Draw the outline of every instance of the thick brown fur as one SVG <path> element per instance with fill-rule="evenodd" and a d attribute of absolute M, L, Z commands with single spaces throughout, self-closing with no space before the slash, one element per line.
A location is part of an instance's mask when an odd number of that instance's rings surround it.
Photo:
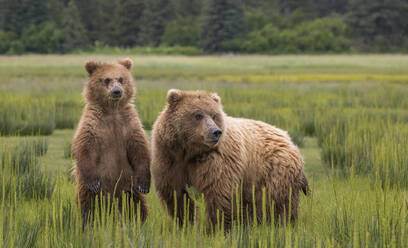
<path fill-rule="evenodd" d="M 221 215 L 218 219 L 224 218 L 225 229 L 230 228 L 232 221 L 238 219 L 246 223 L 252 221 L 254 215 L 259 223 L 263 220 L 271 221 L 270 215 L 277 221 L 290 220 L 295 221 L 298 215 L 299 191 L 308 192 L 308 184 L 304 172 L 304 161 L 298 149 L 292 142 L 287 132 L 260 121 L 229 117 L 223 112 L 220 98 L 214 93 L 209 93 L 201 91 L 191 91 L 169 90 L 167 98 L 167 104 L 165 108 L 160 114 L 153 127 L 153 150 L 152 173 L 157 193 L 171 216 L 175 214 L 181 224 L 187 215 L 184 211 L 188 205 L 188 218 L 193 222 L 195 209 L 193 200 L 189 196 L 186 190 L 186 186 L 191 186 L 204 195 L 208 217 L 214 226 L 217 225 L 217 210 Z M 217 143 L 214 139 L 214 133 L 218 128 L 223 132 Z M 263 216 L 262 205 L 264 191 L 266 206 L 266 216 Z M 241 209 L 236 208 L 240 205 Z"/>
<path fill-rule="evenodd" d="M 103 196 L 114 196 L 121 204 L 123 194 L 132 201 L 128 204 L 134 204 L 131 209 L 140 209 L 141 221 L 145 220 L 147 216 L 147 207 L 145 198 L 141 193 L 148 193 L 150 186 L 150 151 L 149 144 L 136 110 L 132 102 L 135 92 L 133 81 L 130 71 L 132 62 L 129 58 L 113 63 L 103 63 L 92 61 L 86 63 L 85 68 L 89 75 L 89 79 L 84 89 L 83 93 L 86 104 L 73 140 L 72 149 L 75 161 L 73 173 L 76 181 L 76 201 L 81 207 L 84 223 L 89 217 L 95 204 L 95 197 L 102 192 Z"/>

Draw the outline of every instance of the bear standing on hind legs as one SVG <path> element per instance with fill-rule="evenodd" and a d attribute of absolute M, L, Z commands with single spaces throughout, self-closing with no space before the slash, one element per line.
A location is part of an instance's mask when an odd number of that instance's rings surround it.
<path fill-rule="evenodd" d="M 76 202 L 80 205 L 84 224 L 89 219 L 96 203 L 95 198 L 102 192 L 103 196 L 109 196 L 119 200 L 119 209 L 121 211 L 122 195 L 125 195 L 129 210 L 134 209 L 136 215 L 138 207 L 140 211 L 141 221 L 145 221 L 147 214 L 146 200 L 143 194 L 148 194 L 150 186 L 150 151 L 147 139 L 137 112 L 132 102 L 135 92 L 133 81 L 130 71 L 132 64 L 131 59 L 125 59 L 114 63 L 103 63 L 92 61 L 86 63 L 85 67 L 89 75 L 89 79 L 84 89 L 83 93 L 86 103 L 85 107 L 73 140 L 72 149 L 75 161 L 73 173 L 76 181 Z"/>
<path fill-rule="evenodd" d="M 195 209 L 193 200 L 189 196 L 186 190 L 186 186 L 191 186 L 204 195 L 207 215 L 214 228 L 223 217 L 224 229 L 229 229 L 234 219 L 246 223 L 253 221 L 254 216 L 259 224 L 262 220 L 271 221 L 271 217 L 277 221 L 288 220 L 295 221 L 298 215 L 299 191 L 308 192 L 308 183 L 304 173 L 304 161 L 298 149 L 292 142 L 287 132 L 260 121 L 229 117 L 222 110 L 221 100 L 217 94 L 200 91 L 191 91 L 169 90 L 167 97 L 167 105 L 160 114 L 154 125 L 152 135 L 153 149 L 152 172 L 156 191 L 170 214 L 182 223 L 185 216 L 193 222 Z M 262 209 L 265 199 L 266 209 Z M 240 194 L 237 199 L 236 191 Z"/>

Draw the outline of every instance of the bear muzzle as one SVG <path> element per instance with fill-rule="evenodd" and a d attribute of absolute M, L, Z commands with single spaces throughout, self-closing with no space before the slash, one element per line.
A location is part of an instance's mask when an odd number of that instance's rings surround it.
<path fill-rule="evenodd" d="M 222 134 L 222 130 L 218 128 L 216 128 L 212 130 L 212 135 L 210 143 L 213 145 L 216 145 L 218 142 Z"/>
<path fill-rule="evenodd" d="M 110 93 L 110 94 L 112 98 L 112 99 L 117 100 L 121 98 L 122 96 L 122 89 L 120 87 L 116 86 L 114 87 L 113 87 Z"/>

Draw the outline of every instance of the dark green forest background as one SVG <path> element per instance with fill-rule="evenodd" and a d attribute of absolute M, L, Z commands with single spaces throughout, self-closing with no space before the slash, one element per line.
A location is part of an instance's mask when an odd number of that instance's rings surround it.
<path fill-rule="evenodd" d="M 114 47 L 125 48 L 146 47 L 150 49 L 171 48 L 180 53 L 192 54 L 233 52 L 244 53 L 262 53 L 273 54 L 365 52 L 408 52 L 408 0 L 0 0 L 0 54 L 42 53 L 68 53 L 81 51 L 98 52 Z"/>

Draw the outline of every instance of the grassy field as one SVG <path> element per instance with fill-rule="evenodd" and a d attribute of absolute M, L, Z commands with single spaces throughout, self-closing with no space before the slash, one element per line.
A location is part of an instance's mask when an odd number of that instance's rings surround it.
<path fill-rule="evenodd" d="M 187 223 L 181 228 L 164 211 L 153 190 L 147 195 L 150 212 L 147 222 L 143 225 L 135 221 L 121 220 L 115 212 L 97 220 L 83 231 L 78 212 L 73 203 L 74 185 L 70 172 L 72 165 L 70 154 L 70 143 L 83 106 L 81 91 L 86 79 L 86 73 L 83 67 L 85 61 L 91 59 L 110 61 L 118 58 L 113 56 L 89 56 L 79 55 L 51 56 L 32 56 L 0 57 L 0 238 L 0 247 L 232 247 L 405 247 L 408 242 L 407 190 L 408 186 L 408 55 L 302 56 L 222 56 L 212 57 L 154 56 L 132 57 L 134 66 L 132 70 L 138 90 L 135 101 L 145 128 L 149 130 L 164 104 L 167 90 L 171 88 L 213 90 L 221 96 L 225 112 L 230 115 L 262 120 L 287 130 L 305 157 L 307 175 L 312 188 L 312 195 L 302 198 L 299 221 L 294 225 L 257 225 L 246 227 L 237 224 L 227 235 L 222 231 L 208 233 L 202 207 L 196 224 Z M 199 206 L 203 206 L 201 197 L 194 194 Z"/>

